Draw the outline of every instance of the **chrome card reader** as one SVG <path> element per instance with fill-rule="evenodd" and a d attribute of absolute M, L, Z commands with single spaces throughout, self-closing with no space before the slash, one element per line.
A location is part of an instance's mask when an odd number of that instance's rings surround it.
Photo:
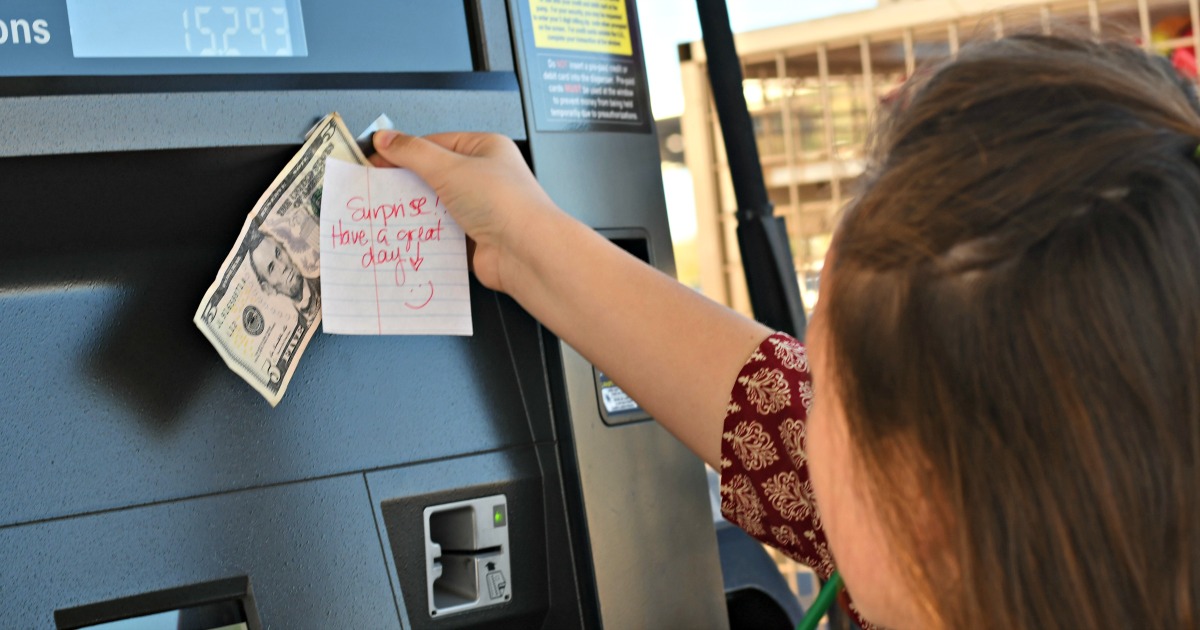
<path fill-rule="evenodd" d="M 426 570 L 429 614 L 433 618 L 498 605 L 510 600 L 512 595 L 509 549 L 507 502 L 505 494 L 428 507 L 424 510 Z"/>

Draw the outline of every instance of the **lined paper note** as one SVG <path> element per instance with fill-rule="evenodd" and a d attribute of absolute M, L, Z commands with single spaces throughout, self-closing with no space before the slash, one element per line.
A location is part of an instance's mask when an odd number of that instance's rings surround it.
<path fill-rule="evenodd" d="M 327 160 L 321 206 L 321 272 L 323 324 L 325 333 L 378 335 L 395 334 L 472 335 L 465 236 L 430 187 L 408 169 L 364 167 L 331 158 Z"/>

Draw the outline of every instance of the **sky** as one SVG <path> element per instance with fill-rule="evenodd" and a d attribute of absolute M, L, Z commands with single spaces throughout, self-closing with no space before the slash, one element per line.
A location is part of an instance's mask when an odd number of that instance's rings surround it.
<path fill-rule="evenodd" d="M 700 40 L 701 33 L 694 0 L 641 0 L 636 3 L 643 39 L 653 113 L 656 119 L 678 116 L 684 111 L 677 48 L 679 43 Z M 877 5 L 876 0 L 728 0 L 730 20 L 735 33 L 814 19 L 826 16 L 871 8 Z"/>

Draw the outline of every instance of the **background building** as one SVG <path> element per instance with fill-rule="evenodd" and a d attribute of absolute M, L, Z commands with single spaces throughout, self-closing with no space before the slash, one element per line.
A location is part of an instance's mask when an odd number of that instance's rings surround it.
<path fill-rule="evenodd" d="M 820 271 L 838 213 L 850 197 L 864 168 L 864 150 L 876 107 L 922 64 L 955 54 L 962 43 L 1018 30 L 1050 31 L 1067 25 L 1128 39 L 1172 58 L 1178 69 L 1195 77 L 1195 51 L 1200 38 L 1189 25 L 1200 20 L 1200 1 L 1110 0 L 883 0 L 876 9 L 740 34 L 735 39 L 743 63 L 745 95 L 753 118 L 766 181 L 777 214 L 787 217 L 793 254 L 806 305 L 810 310 L 818 297 Z M 703 43 L 697 41 L 680 47 L 685 106 L 681 124 L 695 193 L 700 290 L 712 298 L 749 315 L 750 308 L 735 233 L 735 204 L 719 128 L 710 96 Z"/>

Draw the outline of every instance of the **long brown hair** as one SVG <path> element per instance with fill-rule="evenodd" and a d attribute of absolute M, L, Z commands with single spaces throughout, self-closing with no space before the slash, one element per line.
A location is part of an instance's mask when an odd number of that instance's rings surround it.
<path fill-rule="evenodd" d="M 878 506 L 927 611 L 951 628 L 1175 628 L 1200 626 L 1200 165 L 1194 155 L 1200 142 L 1200 112 L 1193 89 L 1165 63 L 1129 46 L 1085 39 L 1024 35 L 973 46 L 910 85 L 876 139 L 874 163 L 835 236 L 823 294 L 829 353 L 855 448 Z M 912 510 L 918 495 L 930 496 L 933 509 Z"/>

